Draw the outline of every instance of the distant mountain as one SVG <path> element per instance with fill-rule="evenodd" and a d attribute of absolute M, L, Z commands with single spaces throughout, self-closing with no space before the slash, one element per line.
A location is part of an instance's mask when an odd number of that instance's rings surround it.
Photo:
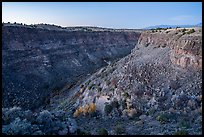
<path fill-rule="evenodd" d="M 198 23 L 200 24 L 192 25 L 160 25 L 150 26 L 143 29 L 150 29 L 163 28 L 170 28 L 168 27 L 174 28 L 179 27 L 184 28 L 197 27 L 201 27 L 202 25 L 202 23 Z"/>
<path fill-rule="evenodd" d="M 202 23 L 200 23 L 195 26 L 197 26 L 202 27 Z"/>

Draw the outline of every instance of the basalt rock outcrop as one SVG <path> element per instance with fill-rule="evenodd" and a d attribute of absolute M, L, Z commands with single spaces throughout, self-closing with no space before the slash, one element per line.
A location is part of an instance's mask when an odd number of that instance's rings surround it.
<path fill-rule="evenodd" d="M 157 32 L 152 33 L 152 31 L 142 33 L 138 43 L 146 46 L 151 45 L 158 47 L 164 47 L 168 46 L 172 49 L 171 51 L 170 58 L 172 63 L 182 67 L 184 68 L 189 67 L 193 67 L 198 69 L 202 69 L 202 30 L 198 28 L 194 28 L 196 31 L 193 33 L 189 33 L 191 29 L 185 29 L 179 28 L 181 29 L 168 30 Z"/>
<path fill-rule="evenodd" d="M 102 66 L 106 66 L 107 64 L 128 54 L 135 46 L 140 35 L 140 32 L 136 30 L 116 30 L 93 27 L 80 27 L 64 28 L 57 26 L 39 24 L 41 25 L 30 25 L 8 24 L 2 24 L 2 63 L 3 99 L 2 101 L 3 107 L 19 106 L 23 108 L 27 108 L 32 109 L 37 108 L 42 105 L 45 101 L 50 102 L 47 99 L 53 90 L 58 90 L 64 86 L 71 87 L 76 81 L 80 80 L 88 74 L 92 73 Z"/>

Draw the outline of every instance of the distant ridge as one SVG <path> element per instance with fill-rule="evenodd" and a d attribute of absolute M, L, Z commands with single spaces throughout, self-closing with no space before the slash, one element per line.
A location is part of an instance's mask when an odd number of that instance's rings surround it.
<path fill-rule="evenodd" d="M 143 29 L 150 29 L 163 28 L 170 28 L 168 27 L 174 28 L 179 27 L 184 28 L 197 27 L 201 27 L 202 25 L 202 23 L 198 23 L 200 24 L 192 25 L 160 25 L 150 26 Z"/>

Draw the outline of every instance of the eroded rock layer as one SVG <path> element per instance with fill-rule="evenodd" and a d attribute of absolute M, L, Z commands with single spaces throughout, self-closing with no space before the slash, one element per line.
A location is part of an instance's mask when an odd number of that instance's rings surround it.
<path fill-rule="evenodd" d="M 81 27 L 82 28 L 64 28 L 46 25 L 29 26 L 21 25 L 12 25 L 4 24 L 2 27 L 2 55 L 3 59 L 2 63 L 3 75 L 3 106 L 5 107 L 17 105 L 26 108 L 36 108 L 43 104 L 53 90 L 56 91 L 63 87 L 66 84 L 69 88 L 76 82 L 88 74 L 93 72 L 105 65 L 130 53 L 130 52 L 135 46 L 139 37 L 140 33 L 139 31 L 126 31 L 120 30 L 116 31 L 107 29 L 95 28 L 90 29 Z"/>

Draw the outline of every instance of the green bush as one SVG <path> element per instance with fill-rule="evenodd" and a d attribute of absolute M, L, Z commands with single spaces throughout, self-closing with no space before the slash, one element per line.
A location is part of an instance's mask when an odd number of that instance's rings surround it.
<path fill-rule="evenodd" d="M 88 88 L 89 90 L 94 89 L 95 84 L 91 84 Z"/>
<path fill-rule="evenodd" d="M 159 114 L 156 118 L 156 120 L 162 123 L 162 124 L 168 122 L 169 120 L 168 116 L 169 118 L 168 114 L 164 113 Z"/>
<path fill-rule="evenodd" d="M 101 89 L 103 88 L 99 87 L 97 89 L 99 92 L 103 90 Z"/>
<path fill-rule="evenodd" d="M 118 134 L 122 134 L 126 132 L 124 131 L 126 131 L 124 126 L 120 125 L 116 125 L 114 128 L 115 133 Z"/>
<path fill-rule="evenodd" d="M 182 32 L 185 32 L 186 31 L 185 27 L 183 30 L 182 28 Z"/>
<path fill-rule="evenodd" d="M 81 83 L 80 88 L 83 88 L 85 86 L 82 84 Z"/>
<path fill-rule="evenodd" d="M 174 135 L 188 135 L 188 132 L 186 130 L 182 129 L 182 130 L 175 132 Z"/>
<path fill-rule="evenodd" d="M 111 82 L 108 80 L 106 81 L 106 85 L 110 85 Z"/>
<path fill-rule="evenodd" d="M 115 108 L 119 108 L 119 104 L 117 100 L 114 100 L 111 104 L 112 107 Z"/>
<path fill-rule="evenodd" d="M 89 132 L 82 131 L 79 129 L 77 129 L 77 135 L 91 135 L 91 133 Z"/>
<path fill-rule="evenodd" d="M 162 28 L 156 28 L 156 30 L 162 30 Z"/>
<path fill-rule="evenodd" d="M 98 135 L 108 135 L 108 131 L 104 128 L 101 128 L 97 131 Z"/>
<path fill-rule="evenodd" d="M 189 128 L 190 126 L 190 121 L 189 123 L 188 119 L 184 118 L 182 119 L 181 119 L 179 123 L 178 122 L 179 127 L 184 128 Z"/>
<path fill-rule="evenodd" d="M 122 100 L 121 103 L 122 109 L 126 109 L 127 107 L 126 100 Z"/>
<path fill-rule="evenodd" d="M 195 32 L 194 28 L 193 30 L 192 28 L 191 30 L 186 33 L 189 34 L 190 34 Z"/>
<path fill-rule="evenodd" d="M 151 109 L 147 112 L 147 115 L 151 115 L 152 116 L 156 111 L 157 110 L 153 108 Z"/>
<path fill-rule="evenodd" d="M 104 112 L 107 114 L 110 114 L 113 108 L 111 104 L 106 104 L 104 108 Z"/>
<path fill-rule="evenodd" d="M 126 92 L 122 95 L 126 98 L 129 98 L 131 96 L 127 93 L 129 92 Z"/>

